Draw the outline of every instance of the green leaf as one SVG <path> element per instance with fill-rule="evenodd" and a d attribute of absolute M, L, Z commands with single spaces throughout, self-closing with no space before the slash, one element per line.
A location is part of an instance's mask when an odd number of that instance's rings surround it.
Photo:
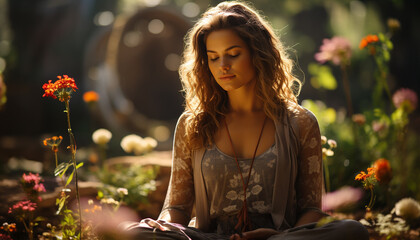
<path fill-rule="evenodd" d="M 76 169 L 77 169 L 83 166 L 84 164 L 85 163 L 81 162 L 80 163 L 76 165 Z"/>
<path fill-rule="evenodd" d="M 104 193 L 100 190 L 99 190 L 97 195 L 98 197 L 98 199 L 102 199 L 104 197 Z"/>
<path fill-rule="evenodd" d="M 73 175 L 75 170 L 73 170 L 71 174 L 69 176 L 65 185 L 67 187 L 72 180 L 73 179 Z"/>
<path fill-rule="evenodd" d="M 63 198 L 59 199 L 58 205 L 59 205 L 57 212 L 56 210 L 56 215 L 60 214 L 60 213 L 64 206 L 66 201 L 66 198 Z"/>
<path fill-rule="evenodd" d="M 309 72 L 312 76 L 310 80 L 311 85 L 315 88 L 320 89 L 318 88 L 323 88 L 329 90 L 333 90 L 337 88 L 337 82 L 329 66 L 322 66 L 318 64 L 311 63 L 310 65 L 309 63 L 308 70 Z"/>
<path fill-rule="evenodd" d="M 393 48 L 393 43 L 391 41 L 387 41 L 386 44 L 387 48 L 390 50 L 394 49 Z"/>
<path fill-rule="evenodd" d="M 54 171 L 54 175 L 56 176 L 60 175 L 61 178 L 65 173 L 71 164 L 67 163 L 63 163 L 65 162 L 61 163 L 56 167 Z"/>
<path fill-rule="evenodd" d="M 328 108 L 324 110 L 322 117 L 325 123 L 330 124 L 335 122 L 336 120 L 336 111 L 332 108 Z"/>
<path fill-rule="evenodd" d="M 385 42 L 386 40 L 386 38 L 384 34 L 382 33 L 378 33 L 378 37 L 381 42 Z"/>
<path fill-rule="evenodd" d="M 384 50 L 383 52 L 384 60 L 388 62 L 389 61 L 391 57 L 389 51 Z"/>
<path fill-rule="evenodd" d="M 37 222 L 44 221 L 47 219 L 41 216 L 39 216 L 37 217 L 32 221 Z"/>

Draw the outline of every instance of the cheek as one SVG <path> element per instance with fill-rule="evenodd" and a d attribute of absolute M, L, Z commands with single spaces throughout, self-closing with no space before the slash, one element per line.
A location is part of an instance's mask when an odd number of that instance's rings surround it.
<path fill-rule="evenodd" d="M 251 76 L 255 75 L 255 67 L 253 63 L 250 59 L 246 59 L 245 61 L 242 61 L 240 66 L 242 70 L 243 69 L 247 74 L 247 75 Z"/>
<path fill-rule="evenodd" d="M 213 76 L 214 78 L 217 69 L 216 68 L 214 65 L 215 64 L 209 63 L 208 62 L 208 67 L 210 71 L 210 72 Z"/>

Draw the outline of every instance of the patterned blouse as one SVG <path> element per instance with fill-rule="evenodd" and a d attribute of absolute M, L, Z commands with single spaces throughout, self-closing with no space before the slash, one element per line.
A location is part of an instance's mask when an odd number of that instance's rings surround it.
<path fill-rule="evenodd" d="M 229 232 L 233 232 L 234 227 L 226 221 L 236 224 L 237 220 L 236 216 L 243 204 L 244 195 L 241 177 L 238 171 L 235 158 L 224 153 L 215 145 L 209 149 L 207 149 L 203 157 L 202 168 L 204 178 L 210 206 L 210 217 L 225 229 L 219 231 L 224 233 Z M 269 214 L 272 207 L 273 185 L 275 175 L 276 155 L 275 143 L 269 149 L 255 158 L 254 164 L 251 173 L 247 191 L 248 213 Z M 246 182 L 252 159 L 248 158 L 238 159 L 244 181 Z"/>
<path fill-rule="evenodd" d="M 244 197 L 242 180 L 237 168 L 235 158 L 225 154 L 218 149 L 216 145 L 212 145 L 214 146 L 206 151 L 202 164 L 203 173 L 208 196 L 210 205 L 210 217 L 215 218 L 222 216 L 236 214 L 242 207 Z M 271 208 L 272 192 L 272 184 L 274 181 L 274 172 L 276 161 L 276 157 L 273 145 L 264 153 L 256 157 L 251 174 L 247 191 L 248 211 L 260 213 L 269 213 Z M 238 159 L 239 163 L 245 182 L 247 181 L 247 177 L 252 159 Z"/>
<path fill-rule="evenodd" d="M 299 142 L 299 150 L 297 162 L 297 173 L 294 185 L 295 196 L 293 209 L 287 209 L 294 216 L 290 216 L 293 220 L 288 224 L 292 226 L 300 215 L 308 209 L 321 208 L 322 184 L 323 180 L 322 175 L 322 166 L 321 143 L 319 129 L 317 121 L 315 117 L 312 113 L 298 105 L 291 103 L 288 107 L 288 112 L 290 119 L 298 125 L 299 132 L 297 137 Z M 192 161 L 192 151 L 184 140 L 185 132 L 185 123 L 190 114 L 184 113 L 179 119 L 174 137 L 173 158 L 171 177 L 167 194 L 163 208 L 159 218 L 187 225 L 192 216 L 195 198 L 194 189 Z M 213 205 L 211 212 L 213 216 L 224 213 L 228 213 L 239 207 L 239 202 L 235 202 L 235 193 L 240 198 L 239 190 L 233 187 L 237 170 L 232 167 L 235 171 L 231 179 L 225 178 L 230 183 L 225 183 L 224 186 L 229 186 L 220 197 L 224 200 L 220 203 L 214 199 L 209 199 L 209 203 Z M 250 206 L 252 211 L 257 212 L 262 210 L 266 206 L 268 210 L 271 203 L 267 200 L 260 204 L 256 197 L 254 204 Z M 258 186 L 264 189 L 264 185 L 255 184 L 249 187 L 252 196 L 252 189 L 261 196 L 270 193 L 260 190 Z M 259 171 L 255 172 L 262 177 L 261 181 L 271 177 L 272 173 L 262 175 Z M 220 189 L 209 189 L 210 192 L 219 193 Z M 212 162 L 204 160 L 204 166 Z M 210 169 L 202 169 L 207 172 Z"/>

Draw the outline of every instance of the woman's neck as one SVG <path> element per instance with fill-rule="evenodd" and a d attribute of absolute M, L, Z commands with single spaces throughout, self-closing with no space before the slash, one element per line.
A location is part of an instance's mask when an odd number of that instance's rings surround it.
<path fill-rule="evenodd" d="M 239 91 L 237 92 L 230 92 L 228 93 L 229 101 L 230 112 L 235 113 L 252 113 L 259 112 L 263 110 L 263 104 L 261 100 L 256 97 L 255 93 L 251 94 L 249 92 Z"/>

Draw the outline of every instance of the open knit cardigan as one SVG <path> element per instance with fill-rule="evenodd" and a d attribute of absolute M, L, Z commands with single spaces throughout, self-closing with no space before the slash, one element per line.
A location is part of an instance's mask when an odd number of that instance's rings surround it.
<path fill-rule="evenodd" d="M 274 183 L 271 215 L 276 229 L 281 230 L 293 227 L 300 215 L 309 209 L 319 209 L 321 205 L 322 185 L 322 160 L 320 132 L 316 118 L 310 111 L 296 104 L 290 104 L 287 109 L 287 114 L 274 121 L 276 130 L 275 137 L 275 147 L 277 151 L 277 160 Z M 195 205 L 195 220 L 191 225 L 205 232 L 209 231 L 210 223 L 209 205 L 202 169 L 202 161 L 206 148 L 191 151 L 183 140 L 185 132 L 184 121 L 188 114 L 184 113 L 179 119 L 176 127 L 173 152 L 173 159 L 171 177 L 167 194 L 160 218 L 167 214 L 179 214 L 191 219 L 192 210 Z"/>

